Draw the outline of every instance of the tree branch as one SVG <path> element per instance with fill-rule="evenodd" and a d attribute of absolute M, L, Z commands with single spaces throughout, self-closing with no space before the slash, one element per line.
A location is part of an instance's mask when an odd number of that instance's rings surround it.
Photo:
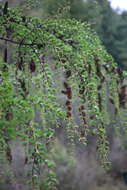
<path fill-rule="evenodd" d="M 37 45 L 38 46 L 43 44 L 31 43 L 23 43 L 21 44 L 21 42 L 15 41 L 11 39 L 3 37 L 0 37 L 0 40 L 2 40 L 13 43 L 14 44 L 21 45 L 19 44 L 27 46 L 29 46 Z"/>

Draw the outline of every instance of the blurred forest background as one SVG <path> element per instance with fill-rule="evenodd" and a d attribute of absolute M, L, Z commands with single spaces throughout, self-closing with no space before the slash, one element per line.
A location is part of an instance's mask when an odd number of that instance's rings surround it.
<path fill-rule="evenodd" d="M 87 22 L 91 29 L 96 31 L 100 38 L 108 53 L 112 55 L 115 61 L 122 70 L 126 70 L 127 68 L 127 11 L 120 12 L 112 8 L 110 2 L 107 0 L 34 0 L 29 2 L 34 7 L 29 9 L 24 10 L 25 14 L 42 18 L 50 18 L 57 17 L 70 18 L 74 18 L 83 22 Z M 75 160 L 70 161 L 67 154 L 66 149 L 63 145 L 56 141 L 56 146 L 55 150 L 53 154 L 54 160 L 58 162 L 58 175 L 60 179 L 61 184 L 63 184 L 62 190 L 84 190 L 88 189 L 101 190 L 125 190 L 127 187 L 127 159 L 126 161 L 127 153 L 127 140 L 123 138 L 125 145 L 123 150 L 122 146 L 123 142 L 120 138 L 114 138 L 114 131 L 112 127 L 114 123 L 112 121 L 110 130 L 109 134 L 111 149 L 110 159 L 112 163 L 111 169 L 107 174 L 100 169 L 93 156 L 96 151 L 92 146 L 94 142 L 90 144 L 87 151 L 80 154 L 78 160 L 77 168 L 73 171 L 73 163 Z M 26 0 L 8 0 L 9 7 L 13 7 L 26 6 Z M 20 157 L 22 157 L 22 150 L 20 150 L 16 156 L 18 161 L 16 166 L 20 171 L 19 161 L 20 163 Z M 5 186 L 0 182 L 0 190 L 7 190 L 10 188 L 10 184 Z M 118 121 L 118 125 L 124 125 Z M 19 146 L 13 144 L 14 148 Z M 0 3 L 4 3 L 4 0 L 1 0 Z M 124 116 L 126 119 L 126 112 Z M 42 186 L 42 190 L 44 190 Z M 61 152 L 61 154 L 58 153 Z"/>
<path fill-rule="evenodd" d="M 115 60 L 122 69 L 126 70 L 127 66 L 127 40 L 126 36 L 127 32 L 127 11 L 120 12 L 112 9 L 110 2 L 107 0 L 54 0 L 36 0 L 32 2 L 33 4 L 33 9 L 26 13 L 43 18 L 48 17 L 52 17 L 62 13 L 62 17 L 66 17 L 75 18 L 82 21 L 83 22 L 88 22 L 91 24 L 91 28 L 95 30 L 100 37 L 101 40 L 103 44 L 106 48 L 108 52 L 109 53 L 113 56 Z M 17 6 L 25 4 L 25 0 L 13 0 L 9 1 L 10 6 Z"/>

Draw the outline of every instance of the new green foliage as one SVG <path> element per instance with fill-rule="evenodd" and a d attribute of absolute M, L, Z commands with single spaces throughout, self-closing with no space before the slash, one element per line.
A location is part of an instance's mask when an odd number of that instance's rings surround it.
<path fill-rule="evenodd" d="M 41 20 L 37 18 L 22 15 L 19 9 L 10 9 L 6 14 L 0 17 L 0 24 L 3 28 L 0 32 L 0 39 L 5 42 L 4 57 L 9 55 L 7 53 L 11 43 L 13 48 L 12 55 L 12 63 L 1 63 L 0 88 L 1 97 L 0 106 L 1 128 L 0 132 L 1 138 L 1 142 L 6 144 L 9 148 L 9 142 L 18 136 L 25 146 L 26 152 L 25 164 L 31 164 L 30 176 L 33 188 L 38 189 L 42 176 L 42 167 L 43 169 L 44 185 L 46 189 L 56 190 L 58 182 L 56 179 L 55 168 L 55 163 L 49 159 L 49 153 L 53 149 L 57 128 L 63 128 L 62 121 L 64 124 L 67 137 L 66 138 L 69 150 L 74 151 L 75 144 L 80 142 L 87 146 L 87 139 L 89 134 L 94 134 L 97 138 L 97 144 L 98 156 L 102 166 L 107 167 L 108 163 L 108 155 L 109 149 L 106 132 L 106 128 L 110 121 L 110 114 L 105 105 L 108 101 L 113 102 L 116 115 L 119 111 L 119 97 L 117 85 L 120 84 L 119 75 L 119 71 L 111 56 L 108 55 L 104 48 L 100 45 L 100 41 L 96 33 L 92 32 L 86 23 L 82 23 L 74 19 L 62 19 L 58 18 Z M 80 120 L 80 124 L 75 120 L 74 108 Z M 107 87 L 111 95 L 107 99 Z M 11 150 L 10 150 L 8 159 L 11 163 Z M 58 100 L 62 96 L 63 104 Z M 77 100 L 75 108 L 73 105 Z M 35 118 L 39 115 L 39 119 Z"/>

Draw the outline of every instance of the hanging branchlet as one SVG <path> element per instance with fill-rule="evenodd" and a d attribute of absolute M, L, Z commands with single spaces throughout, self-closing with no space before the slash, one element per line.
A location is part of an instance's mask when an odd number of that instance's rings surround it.
<path fill-rule="evenodd" d="M 25 58 L 24 60 L 25 55 L 23 54 L 22 49 L 21 51 L 22 46 L 23 45 L 19 44 L 17 55 L 18 56 L 17 61 L 17 65 L 16 63 L 17 69 L 19 69 L 21 71 L 25 70 L 24 69 L 24 62 Z"/>
<path fill-rule="evenodd" d="M 9 138 L 7 133 L 7 129 L 5 129 L 4 132 L 5 136 L 4 139 L 6 146 L 6 151 L 5 149 L 6 154 L 6 158 L 9 162 L 10 164 L 12 162 L 12 158 L 11 149 L 9 143 Z M 9 111 L 6 111 L 5 116 L 6 121 L 8 121 L 8 122 L 12 120 L 13 118 L 13 114 L 11 110 L 7 110 Z"/>
<path fill-rule="evenodd" d="M 18 67 L 18 69 L 22 71 L 23 69 L 23 57 L 21 56 L 20 55 L 19 60 L 17 65 Z"/>
<path fill-rule="evenodd" d="M 82 138 L 86 138 L 88 134 L 89 128 L 86 118 L 85 110 L 84 106 L 80 106 L 79 110 L 81 121 L 83 121 L 83 125 L 80 131 L 80 137 Z"/>
<path fill-rule="evenodd" d="M 29 66 L 31 73 L 35 72 L 36 68 L 36 65 L 34 60 L 32 58 L 29 64 Z"/>
<path fill-rule="evenodd" d="M 6 158 L 11 165 L 12 159 L 12 154 L 10 146 L 10 140 L 8 136 L 7 129 L 4 129 L 3 134 L 4 132 L 5 137 L 4 135 L 5 150 Z"/>
<path fill-rule="evenodd" d="M 98 130 L 98 135 L 97 146 L 97 150 L 99 153 L 99 161 L 100 161 L 102 166 L 106 169 L 108 169 L 111 164 L 108 160 L 109 148 L 109 143 L 107 139 L 106 130 L 103 123 L 100 123 Z"/>
<path fill-rule="evenodd" d="M 8 142 L 6 140 L 6 157 L 9 163 L 11 164 L 12 162 L 12 155 L 10 146 Z"/>
<path fill-rule="evenodd" d="M 102 107 L 102 100 L 101 95 L 98 91 L 98 103 L 100 112 L 101 112 L 103 108 Z"/>
<path fill-rule="evenodd" d="M 105 75 L 104 77 L 101 71 L 101 64 L 99 64 L 100 61 L 98 57 L 96 55 L 95 58 L 96 72 L 97 76 L 101 79 L 100 80 L 102 84 L 105 80 Z"/>
<path fill-rule="evenodd" d="M 119 77 L 117 78 L 120 80 L 120 84 L 122 84 L 124 79 L 123 72 L 120 68 L 117 68 L 117 72 Z"/>
<path fill-rule="evenodd" d="M 120 107 L 125 108 L 126 108 L 127 102 L 127 85 L 123 85 L 120 90 L 119 97 Z"/>
<path fill-rule="evenodd" d="M 79 137 L 80 142 L 81 142 L 86 145 L 88 133 L 89 133 L 89 129 L 86 113 L 86 109 L 84 105 L 86 102 L 86 83 L 83 79 L 82 76 L 84 72 L 84 68 L 87 68 L 88 73 L 90 76 L 91 70 L 91 66 L 88 65 L 88 67 L 86 65 L 81 72 L 80 70 L 79 78 L 80 77 L 79 91 L 79 95 L 80 99 L 85 103 L 81 105 L 80 104 L 79 111 L 78 109 L 82 125 L 81 129 L 80 130 L 80 139 Z"/>
<path fill-rule="evenodd" d="M 21 86 L 22 92 L 21 94 L 25 99 L 28 94 L 28 91 L 26 87 L 26 84 L 24 79 L 20 79 L 20 77 L 18 80 Z"/>
<path fill-rule="evenodd" d="M 65 88 L 65 90 L 60 91 L 67 96 L 67 99 L 65 104 L 67 108 L 67 118 L 73 117 L 72 116 L 72 107 L 71 103 L 72 95 L 72 90 L 68 83 L 67 83 L 65 80 L 63 84 Z"/>

